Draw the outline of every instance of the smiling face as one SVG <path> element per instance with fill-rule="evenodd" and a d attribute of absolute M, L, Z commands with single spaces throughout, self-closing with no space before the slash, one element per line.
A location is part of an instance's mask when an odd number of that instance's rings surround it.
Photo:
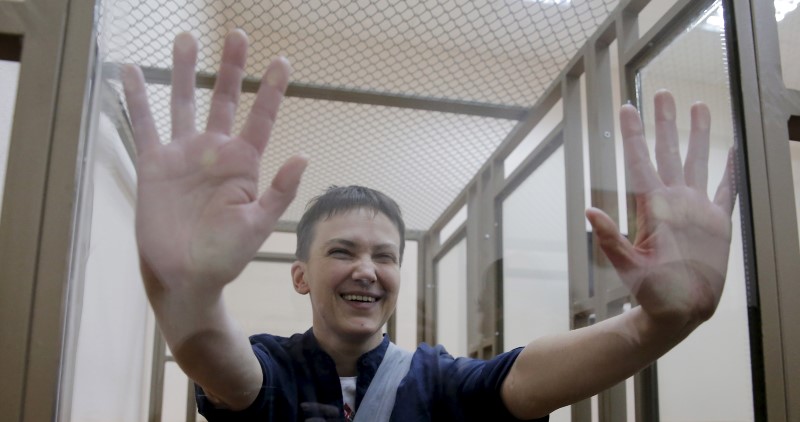
<path fill-rule="evenodd" d="M 307 262 L 297 261 L 292 265 L 292 276 L 295 290 L 302 294 L 310 294 L 313 312 L 314 333 L 320 341 L 324 342 L 326 337 L 332 336 L 331 340 L 352 343 L 364 343 L 374 347 L 379 343 L 382 337 L 381 329 L 394 311 L 400 282 L 400 234 L 394 224 L 382 213 L 363 208 L 356 208 L 316 222 Z"/>

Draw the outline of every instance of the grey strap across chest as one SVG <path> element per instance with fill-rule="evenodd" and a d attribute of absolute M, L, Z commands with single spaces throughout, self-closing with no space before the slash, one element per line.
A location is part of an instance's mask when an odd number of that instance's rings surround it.
<path fill-rule="evenodd" d="M 398 386 L 408 372 L 412 358 L 412 353 L 402 349 L 390 342 L 384 357 L 357 410 L 354 422 L 388 422 L 394 407 Z"/>

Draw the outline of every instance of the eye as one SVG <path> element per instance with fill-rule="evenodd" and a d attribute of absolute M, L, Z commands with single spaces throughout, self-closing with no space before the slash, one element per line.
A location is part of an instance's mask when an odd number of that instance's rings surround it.
<path fill-rule="evenodd" d="M 340 248 L 335 248 L 328 251 L 328 256 L 336 257 L 340 258 L 352 256 L 349 250 Z"/>
<path fill-rule="evenodd" d="M 377 255 L 376 255 L 374 259 L 379 262 L 392 263 L 396 263 L 397 261 L 396 256 L 392 253 L 382 253 Z"/>

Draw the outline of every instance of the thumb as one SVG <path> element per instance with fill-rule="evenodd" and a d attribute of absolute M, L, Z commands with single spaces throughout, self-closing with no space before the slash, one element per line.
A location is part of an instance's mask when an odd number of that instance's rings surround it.
<path fill-rule="evenodd" d="M 592 226 L 599 245 L 619 274 L 623 280 L 628 279 L 627 274 L 636 267 L 635 257 L 636 257 L 635 251 L 631 243 L 620 232 L 617 226 L 609 216 L 601 210 L 596 208 L 590 208 L 586 210 L 586 216 Z"/>
<path fill-rule="evenodd" d="M 288 159 L 281 167 L 273 179 L 270 187 L 263 193 L 258 202 L 261 212 L 262 223 L 271 230 L 274 224 L 283 213 L 295 197 L 302 175 L 308 164 L 308 160 L 306 156 L 302 155 L 297 155 Z"/>

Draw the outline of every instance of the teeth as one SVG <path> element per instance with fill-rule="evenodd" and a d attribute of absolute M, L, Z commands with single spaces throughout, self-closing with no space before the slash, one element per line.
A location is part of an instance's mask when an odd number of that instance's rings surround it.
<path fill-rule="evenodd" d="M 350 301 L 369 302 L 371 303 L 376 301 L 376 299 L 372 297 L 359 295 L 345 294 L 346 295 L 342 295 L 343 299 Z"/>

